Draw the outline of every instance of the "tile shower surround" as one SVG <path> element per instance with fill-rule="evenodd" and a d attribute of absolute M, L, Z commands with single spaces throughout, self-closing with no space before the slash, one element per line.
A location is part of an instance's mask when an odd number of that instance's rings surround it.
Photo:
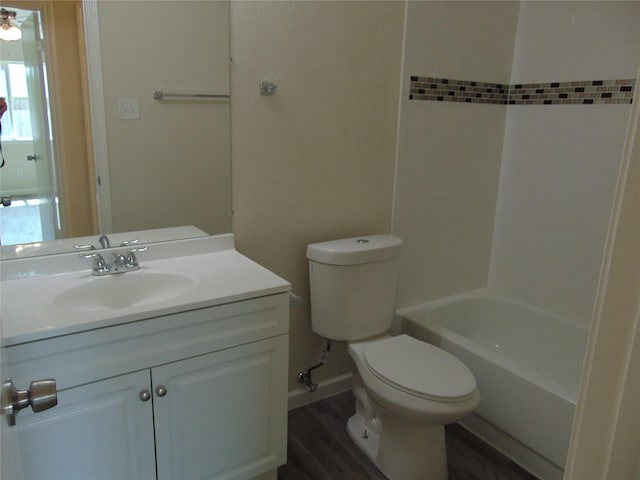
<path fill-rule="evenodd" d="M 593 104 L 628 104 L 632 103 L 635 79 L 579 81 L 520 84 L 512 85 L 419 76 L 410 76 L 410 100 L 434 101 L 510 105 Z"/>

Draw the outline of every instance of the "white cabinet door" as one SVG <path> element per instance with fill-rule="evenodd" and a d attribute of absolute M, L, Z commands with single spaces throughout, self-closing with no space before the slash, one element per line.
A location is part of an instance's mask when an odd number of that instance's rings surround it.
<path fill-rule="evenodd" d="M 207 479 L 248 479 L 275 468 L 286 461 L 288 337 L 286 335 L 173 363 L 152 369 L 154 400 L 158 478 L 170 480 Z"/>
<path fill-rule="evenodd" d="M 139 396 L 141 391 L 150 389 L 149 371 L 145 370 L 81 386 L 58 392 L 58 405 L 47 411 L 35 414 L 29 409 L 22 410 L 17 417 L 17 432 L 21 447 L 25 478 L 50 480 L 99 479 L 109 480 L 120 479 L 155 479 L 155 469 L 152 400 L 142 401 Z"/>

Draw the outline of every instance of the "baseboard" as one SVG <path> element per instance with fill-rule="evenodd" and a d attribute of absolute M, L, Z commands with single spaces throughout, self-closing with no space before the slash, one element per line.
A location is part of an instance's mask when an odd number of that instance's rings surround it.
<path fill-rule="evenodd" d="M 291 410 L 320 400 L 351 389 L 351 382 L 352 374 L 348 373 L 323 381 L 319 382 L 317 390 L 313 392 L 309 392 L 307 388 L 301 385 L 300 388 L 293 390 L 288 393 L 288 409 Z"/>

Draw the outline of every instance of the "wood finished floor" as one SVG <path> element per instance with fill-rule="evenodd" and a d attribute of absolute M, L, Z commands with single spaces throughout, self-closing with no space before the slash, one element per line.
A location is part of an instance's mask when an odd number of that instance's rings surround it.
<path fill-rule="evenodd" d="M 351 392 L 345 392 L 289 412 L 288 445 L 288 463 L 278 469 L 278 480 L 388 480 L 352 442 L 345 429 L 347 420 L 355 411 L 354 400 Z M 449 474 L 449 480 L 534 480 L 536 479 L 497 451 L 458 425 L 449 425 L 446 431 L 446 439 Z"/>

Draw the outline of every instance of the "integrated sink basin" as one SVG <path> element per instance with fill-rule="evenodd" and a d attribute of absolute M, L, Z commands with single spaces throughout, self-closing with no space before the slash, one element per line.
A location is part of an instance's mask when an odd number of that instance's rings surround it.
<path fill-rule="evenodd" d="M 58 294 L 53 300 L 55 306 L 66 309 L 88 311 L 122 309 L 134 306 L 143 306 L 169 300 L 184 294 L 198 286 L 198 280 L 192 276 L 171 272 L 163 272 L 143 270 L 138 271 L 90 278 L 83 284 L 64 291 Z"/>
<path fill-rule="evenodd" d="M 135 247 L 140 269 L 95 275 L 96 261 L 76 252 L 3 260 L 0 272 L 0 317 L 3 335 L 1 346 L 9 346 L 66 335 L 165 317 L 180 312 L 197 312 L 202 309 L 283 292 L 291 287 L 288 283 L 235 250 L 233 234 L 216 235 L 154 243 L 144 250 L 140 247 L 122 246 L 89 251 L 102 256 L 107 265 L 113 266 L 120 255 L 127 256 Z"/>

